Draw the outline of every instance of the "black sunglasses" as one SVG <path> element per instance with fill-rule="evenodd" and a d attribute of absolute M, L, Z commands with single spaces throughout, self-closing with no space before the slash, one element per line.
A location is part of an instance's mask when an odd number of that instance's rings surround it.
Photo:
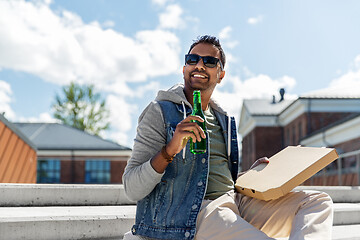
<path fill-rule="evenodd" d="M 185 57 L 185 63 L 189 65 L 195 65 L 201 60 L 199 59 L 203 59 L 203 62 L 206 67 L 212 68 L 216 67 L 216 66 L 219 61 L 221 69 L 223 69 L 223 66 L 220 60 L 217 58 L 210 56 L 200 56 L 196 54 L 186 54 Z"/>

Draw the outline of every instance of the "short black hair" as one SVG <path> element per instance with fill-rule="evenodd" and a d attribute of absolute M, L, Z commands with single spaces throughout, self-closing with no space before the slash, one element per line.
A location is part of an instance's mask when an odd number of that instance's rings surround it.
<path fill-rule="evenodd" d="M 219 50 L 220 54 L 220 60 L 223 66 L 224 67 L 225 67 L 226 57 L 224 52 L 221 46 L 219 39 L 213 36 L 209 35 L 202 35 L 204 36 L 199 36 L 193 43 L 190 47 L 190 48 L 188 52 L 189 55 L 191 51 L 197 44 L 204 43 L 210 44 L 214 46 Z"/>

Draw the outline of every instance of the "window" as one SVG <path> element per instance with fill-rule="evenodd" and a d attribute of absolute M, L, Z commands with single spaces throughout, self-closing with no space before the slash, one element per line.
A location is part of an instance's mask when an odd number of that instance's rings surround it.
<path fill-rule="evenodd" d="M 40 159 L 38 160 L 37 169 L 37 183 L 60 183 L 60 171 L 61 167 L 60 160 L 54 159 Z"/>
<path fill-rule="evenodd" d="M 110 183 L 110 175 L 111 177 L 110 170 L 110 161 L 108 160 L 87 160 L 85 163 L 85 183 L 101 184 L 105 184 Z"/>

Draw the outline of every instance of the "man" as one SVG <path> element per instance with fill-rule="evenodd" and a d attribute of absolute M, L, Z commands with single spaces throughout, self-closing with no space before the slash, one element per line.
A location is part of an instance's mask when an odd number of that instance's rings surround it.
<path fill-rule="evenodd" d="M 141 237 L 160 239 L 267 239 L 291 236 L 288 239 L 331 239 L 332 214 L 332 202 L 328 194 L 313 192 L 292 192 L 281 198 L 267 202 L 250 198 L 234 192 L 234 183 L 237 177 L 238 151 L 235 122 L 211 98 L 214 89 L 224 78 L 225 55 L 219 41 L 214 37 L 205 35 L 194 42 L 185 58 L 185 65 L 183 69 L 184 85 L 177 85 L 166 91 L 160 91 L 155 101 L 149 104 L 139 118 L 137 133 L 131 158 L 128 162 L 123 178 L 126 194 L 130 199 L 138 201 L 135 224 L 130 232 L 125 235 L 125 239 L 141 239 Z M 200 90 L 205 119 L 190 115 L 192 107 L 194 90 Z M 207 139 L 207 151 L 203 154 L 192 154 L 189 149 L 189 141 L 199 141 L 203 138 Z M 206 121 L 207 132 L 203 131 L 193 120 Z M 266 157 L 254 163 L 268 162 Z"/>

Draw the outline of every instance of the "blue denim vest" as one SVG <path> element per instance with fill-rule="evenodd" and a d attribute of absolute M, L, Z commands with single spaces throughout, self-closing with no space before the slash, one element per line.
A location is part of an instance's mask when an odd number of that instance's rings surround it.
<path fill-rule="evenodd" d="M 194 239 L 196 231 L 196 222 L 202 201 L 205 195 L 209 169 L 209 158 L 208 151 L 203 154 L 192 154 L 189 149 L 190 145 L 188 141 L 186 148 L 185 159 L 183 159 L 182 151 L 176 155 L 172 162 L 167 167 L 161 180 L 150 194 L 137 203 L 137 207 L 135 224 L 132 229 L 133 234 L 152 238 L 165 239 Z M 167 101 L 159 101 L 163 113 L 165 126 L 167 134 L 167 143 L 171 140 L 177 124 L 183 120 L 183 106 Z M 236 128 L 234 118 L 231 118 L 231 152 L 229 162 L 229 166 L 234 181 L 236 180 L 238 169 L 238 148 Z M 227 133 L 228 117 L 214 110 L 219 123 L 222 127 L 226 144 L 227 145 L 228 137 Z M 186 106 L 186 111 L 187 115 L 191 114 L 192 110 Z"/>

